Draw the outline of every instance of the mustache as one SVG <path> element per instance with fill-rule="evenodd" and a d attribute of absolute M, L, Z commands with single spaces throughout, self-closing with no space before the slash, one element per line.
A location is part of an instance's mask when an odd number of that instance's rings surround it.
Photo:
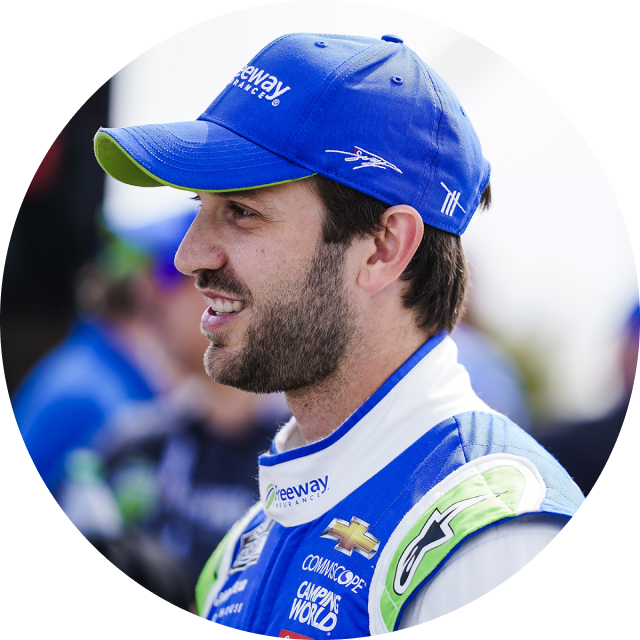
<path fill-rule="evenodd" d="M 247 303 L 251 303 L 251 294 L 248 288 L 232 273 L 226 270 L 210 270 L 206 269 L 199 273 L 195 277 L 195 286 L 201 289 L 212 289 L 222 293 L 226 293 L 241 299 Z"/>

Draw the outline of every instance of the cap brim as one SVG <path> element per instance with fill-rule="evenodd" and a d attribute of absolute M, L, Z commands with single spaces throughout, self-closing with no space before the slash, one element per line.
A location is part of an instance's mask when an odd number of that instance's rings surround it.
<path fill-rule="evenodd" d="M 166 186 L 192 191 L 216 192 L 264 187 L 297 180 L 311 176 L 314 172 L 297 165 L 214 123 L 199 120 L 187 122 L 119 128 L 100 128 L 94 140 L 94 148 L 97 160 L 104 170 L 115 179 L 128 184 L 147 187 Z"/>

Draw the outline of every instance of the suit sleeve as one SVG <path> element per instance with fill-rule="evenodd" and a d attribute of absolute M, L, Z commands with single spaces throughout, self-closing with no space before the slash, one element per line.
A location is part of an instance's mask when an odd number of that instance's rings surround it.
<path fill-rule="evenodd" d="M 530 515 L 509 521 L 485 530 L 467 540 L 445 564 L 436 576 L 421 589 L 407 606 L 398 629 L 403 629 L 423 623 L 446 614 L 465 605 L 490 591 L 513 575 L 535 557 L 559 532 L 565 523 L 562 519 L 541 515 Z"/>

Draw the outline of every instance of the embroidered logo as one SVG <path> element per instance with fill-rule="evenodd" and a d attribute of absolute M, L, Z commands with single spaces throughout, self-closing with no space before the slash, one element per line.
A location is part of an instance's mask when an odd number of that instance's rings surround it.
<path fill-rule="evenodd" d="M 303 581 L 298 589 L 290 611 L 289 619 L 311 626 L 325 632 L 329 632 L 334 629 L 338 621 L 339 605 L 342 596 L 335 593 L 320 585 L 316 585 L 307 581 Z"/>
<path fill-rule="evenodd" d="M 355 146 L 353 152 L 349 152 L 337 150 L 325 150 L 326 153 L 339 153 L 347 156 L 345 159 L 346 162 L 360 162 L 362 163 L 352 167 L 354 170 L 367 167 L 372 167 L 384 169 L 390 168 L 402 174 L 402 171 L 396 166 L 380 157 L 357 146 Z"/>
<path fill-rule="evenodd" d="M 441 181 L 441 186 L 447 191 L 447 195 L 441 209 L 441 213 L 449 216 L 453 216 L 453 213 L 456 206 L 460 207 L 464 214 L 466 212 L 458 202 L 461 192 L 453 191 L 452 193 L 445 184 Z"/>
<path fill-rule="evenodd" d="M 329 479 L 327 474 L 324 478 L 320 477 L 305 483 L 281 488 L 273 484 L 269 484 L 266 491 L 265 500 L 265 508 L 268 509 L 273 506 L 275 508 L 284 508 L 296 506 L 310 502 L 322 496 L 328 489 Z"/>
<path fill-rule="evenodd" d="M 475 504 L 493 496 L 487 494 L 463 500 L 452 505 L 441 513 L 436 507 L 419 533 L 410 543 L 400 557 L 396 570 L 393 584 L 394 592 L 401 596 L 409 586 L 422 559 L 427 552 L 442 545 L 455 536 L 449 522 L 464 510 Z"/>
<path fill-rule="evenodd" d="M 267 540 L 270 530 L 273 526 L 274 520 L 267 517 L 263 522 L 253 529 L 243 534 L 240 539 L 240 548 L 238 554 L 229 571 L 229 575 L 242 571 L 258 562 Z"/>
<path fill-rule="evenodd" d="M 348 588 L 355 594 L 366 585 L 366 581 L 338 562 L 333 562 L 320 556 L 310 554 L 304 560 L 302 566 L 303 570 L 320 574 L 346 588 Z"/>
<path fill-rule="evenodd" d="M 244 591 L 248 583 L 247 579 L 243 580 L 240 580 L 236 582 L 229 588 L 223 591 L 217 596 L 213 599 L 213 606 L 218 607 L 222 605 L 228 601 L 232 596 L 236 594 Z"/>
<path fill-rule="evenodd" d="M 271 506 L 276 496 L 276 488 L 274 484 L 269 484 L 267 488 L 265 503 L 265 508 L 267 509 Z"/>
<path fill-rule="evenodd" d="M 329 525 L 321 535 L 321 537 L 339 541 L 334 549 L 351 557 L 354 550 L 368 559 L 372 559 L 379 547 L 380 541 L 367 531 L 369 524 L 356 517 L 352 517 L 350 523 L 337 518 L 333 519 Z"/>
<path fill-rule="evenodd" d="M 281 103 L 279 97 L 291 89 L 290 85 L 283 87 L 283 82 L 268 72 L 252 66 L 246 66 L 235 75 L 231 85 L 243 90 L 255 96 L 259 99 L 265 99 L 272 102 L 272 106 L 277 106 Z"/>

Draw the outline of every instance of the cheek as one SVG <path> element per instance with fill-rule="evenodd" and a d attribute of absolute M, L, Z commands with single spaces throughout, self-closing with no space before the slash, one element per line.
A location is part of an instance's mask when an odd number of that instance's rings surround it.
<path fill-rule="evenodd" d="M 309 247 L 305 248 L 298 243 L 282 241 L 267 247 L 263 245 L 253 247 L 246 243 L 230 254 L 228 265 L 236 276 L 246 285 L 253 295 L 257 295 L 261 291 L 277 289 L 298 281 L 307 272 L 315 247 Z"/>

